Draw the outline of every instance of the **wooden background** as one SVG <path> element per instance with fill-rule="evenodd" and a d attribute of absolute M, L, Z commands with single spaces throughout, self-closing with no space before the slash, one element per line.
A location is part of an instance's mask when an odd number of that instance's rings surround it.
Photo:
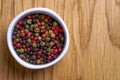
<path fill-rule="evenodd" d="M 120 80 L 120 0 L 0 0 L 0 80 Z M 16 15 L 25 10 L 34 7 L 44 7 L 49 8 L 57 12 L 63 19 L 67 25 L 69 30 L 70 36 L 70 46 L 68 51 L 64 58 L 58 63 L 53 66 L 46 69 L 38 70 L 30 70 L 25 68 L 21 66 L 14 60 L 9 51 L 7 46 L 6 39 L 6 35 L 9 23 Z"/>

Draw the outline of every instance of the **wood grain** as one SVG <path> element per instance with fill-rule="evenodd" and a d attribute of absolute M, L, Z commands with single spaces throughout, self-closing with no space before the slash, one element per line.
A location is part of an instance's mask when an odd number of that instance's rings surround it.
<path fill-rule="evenodd" d="M 120 27 L 120 0 L 0 0 L 0 53 L 0 80 L 120 80 Z M 33 70 L 27 69 L 18 64 L 13 58 L 10 53 L 7 46 L 6 37 L 8 27 L 11 20 L 17 15 L 21 12 L 25 10 L 34 7 L 43 7 L 52 9 L 60 15 L 67 25 L 68 30 L 69 28 L 70 38 L 70 46 L 68 51 L 64 58 L 59 62 L 53 66 L 45 69 L 37 70 Z"/>

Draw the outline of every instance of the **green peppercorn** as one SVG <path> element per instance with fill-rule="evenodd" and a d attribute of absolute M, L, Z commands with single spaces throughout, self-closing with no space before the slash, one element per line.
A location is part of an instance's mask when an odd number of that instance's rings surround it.
<path fill-rule="evenodd" d="M 46 41 L 50 41 L 50 38 L 48 37 L 46 37 Z"/>
<path fill-rule="evenodd" d="M 24 49 L 22 47 L 19 51 L 20 53 L 24 53 Z"/>
<path fill-rule="evenodd" d="M 48 34 L 48 31 L 46 31 L 45 34 Z"/>
<path fill-rule="evenodd" d="M 16 49 L 16 52 L 19 52 L 20 49 Z"/>
<path fill-rule="evenodd" d="M 42 16 L 38 15 L 38 19 L 40 19 L 40 17 Z"/>
<path fill-rule="evenodd" d="M 25 56 L 22 54 L 19 55 L 21 59 L 22 58 Z"/>
<path fill-rule="evenodd" d="M 51 30 L 49 30 L 49 34 L 52 34 L 54 32 Z"/>
<path fill-rule="evenodd" d="M 27 40 L 28 43 L 31 43 L 31 39 L 29 37 Z"/>
<path fill-rule="evenodd" d="M 40 60 L 44 60 L 41 56 Z"/>
<path fill-rule="evenodd" d="M 40 61 L 42 60 L 38 59 L 36 61 L 37 64 L 40 64 Z"/>
<path fill-rule="evenodd" d="M 44 29 L 45 27 L 46 26 L 41 26 L 41 29 Z"/>
<path fill-rule="evenodd" d="M 30 27 L 34 28 L 34 23 L 33 25 L 32 23 Z"/>
<path fill-rule="evenodd" d="M 61 41 L 64 41 L 64 37 L 61 37 Z"/>
<path fill-rule="evenodd" d="M 36 59 L 36 55 L 32 55 L 32 59 Z"/>
<path fill-rule="evenodd" d="M 26 24 L 25 27 L 27 30 L 29 27 L 29 25 Z"/>
<path fill-rule="evenodd" d="M 38 15 L 40 14 L 35 14 L 36 17 L 40 16 Z"/>
<path fill-rule="evenodd" d="M 58 26 L 58 24 L 55 20 L 53 23 L 53 26 Z"/>
<path fill-rule="evenodd" d="M 47 49 L 48 53 L 49 54 L 53 52 L 53 49 L 49 48 Z"/>
<path fill-rule="evenodd" d="M 31 18 L 30 20 L 29 18 L 27 21 L 28 24 L 31 24 L 32 22 Z"/>
<path fill-rule="evenodd" d="M 41 42 L 40 44 L 41 46 L 45 46 L 45 42 Z"/>
<path fill-rule="evenodd" d="M 19 42 L 19 38 L 16 38 L 15 41 L 18 42 Z"/>
<path fill-rule="evenodd" d="M 21 26 L 17 25 L 16 24 L 16 28 L 19 28 Z"/>
<path fill-rule="evenodd" d="M 29 59 L 25 59 L 26 62 L 29 62 Z"/>
<path fill-rule="evenodd" d="M 33 43 L 32 46 L 35 47 L 38 45 L 35 43 Z"/>
<path fill-rule="evenodd" d="M 39 19 L 36 19 L 36 22 L 39 22 Z"/>
<path fill-rule="evenodd" d="M 49 19 L 45 18 L 45 22 L 48 22 L 48 20 Z"/>
<path fill-rule="evenodd" d="M 38 26 L 39 25 L 35 24 L 34 23 L 33 28 L 37 28 Z"/>
<path fill-rule="evenodd" d="M 39 32 L 39 28 L 35 28 L 34 30 L 35 32 Z"/>
<path fill-rule="evenodd" d="M 29 31 L 30 30 L 26 29 L 23 31 L 27 34 Z"/>
<path fill-rule="evenodd" d="M 50 53 L 54 52 L 53 51 L 53 49 L 50 49 Z"/>
<path fill-rule="evenodd" d="M 41 25 L 45 25 L 45 22 L 41 22 Z"/>
<path fill-rule="evenodd" d="M 45 15 L 41 15 L 41 18 L 45 18 Z"/>
<path fill-rule="evenodd" d="M 37 37 L 39 36 L 39 33 L 37 33 L 33 34 Z"/>
<path fill-rule="evenodd" d="M 50 42 L 50 46 L 53 46 L 54 44 L 54 42 Z"/>
<path fill-rule="evenodd" d="M 31 65 L 33 61 L 31 59 L 30 61 Z"/>
<path fill-rule="evenodd" d="M 55 38 L 55 34 L 53 32 L 51 35 L 51 38 Z"/>

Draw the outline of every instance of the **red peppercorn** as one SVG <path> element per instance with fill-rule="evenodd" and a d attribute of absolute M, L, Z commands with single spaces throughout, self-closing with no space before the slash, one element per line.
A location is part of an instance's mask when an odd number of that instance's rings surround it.
<path fill-rule="evenodd" d="M 37 55 L 41 56 L 42 52 L 42 51 L 39 50 L 37 53 Z"/>
<path fill-rule="evenodd" d="M 30 37 L 31 36 L 31 32 L 28 32 L 27 36 Z"/>
<path fill-rule="evenodd" d="M 55 47 L 57 46 L 53 46 L 53 49 L 57 48 Z"/>
<path fill-rule="evenodd" d="M 44 33 L 47 31 L 44 29 L 42 29 L 41 32 Z"/>
<path fill-rule="evenodd" d="M 21 47 L 26 48 L 26 46 L 24 45 Z"/>
<path fill-rule="evenodd" d="M 25 60 L 26 60 L 26 56 L 23 56 L 22 59 Z"/>
<path fill-rule="evenodd" d="M 41 24 L 42 23 L 38 22 L 37 25 L 40 26 Z"/>
<path fill-rule="evenodd" d="M 59 41 L 58 40 L 54 40 L 55 45 L 56 44 L 59 44 Z"/>
<path fill-rule="evenodd" d="M 58 34 L 58 31 L 56 30 L 54 30 L 54 34 Z"/>
<path fill-rule="evenodd" d="M 16 41 L 13 41 L 13 45 L 16 45 Z"/>
<path fill-rule="evenodd" d="M 38 40 L 38 37 L 36 37 L 32 38 L 36 41 Z"/>
<path fill-rule="evenodd" d="M 21 33 L 25 31 L 23 30 L 20 31 Z"/>
<path fill-rule="evenodd" d="M 22 21 L 18 21 L 18 25 L 22 25 L 24 23 Z"/>
<path fill-rule="evenodd" d="M 50 56 L 48 56 L 47 59 L 49 60 L 53 57 Z"/>
<path fill-rule="evenodd" d="M 25 28 L 21 26 L 19 29 L 22 30 Z"/>
<path fill-rule="evenodd" d="M 27 51 L 31 51 L 31 50 L 28 46 Z"/>
<path fill-rule="evenodd" d="M 58 53 L 58 49 L 56 49 L 58 48 L 54 49 L 54 53 L 57 54 Z"/>
<path fill-rule="evenodd" d="M 21 37 L 25 37 L 25 33 L 23 32 L 21 32 L 20 35 Z"/>
<path fill-rule="evenodd" d="M 52 30 L 55 30 L 55 27 L 53 25 Z"/>
<path fill-rule="evenodd" d="M 46 34 L 44 34 L 43 33 L 42 38 L 45 38 L 46 36 Z"/>
<path fill-rule="evenodd" d="M 42 33 L 44 32 L 43 29 L 39 32 L 43 32 Z"/>
<path fill-rule="evenodd" d="M 48 19 L 52 18 L 48 15 L 45 17 Z"/>
<path fill-rule="evenodd" d="M 30 19 L 33 17 L 30 15 L 28 15 L 27 18 Z"/>
<path fill-rule="evenodd" d="M 62 33 L 63 31 L 64 30 L 60 29 L 59 32 Z"/>
<path fill-rule="evenodd" d="M 42 19 L 40 20 L 44 22 L 44 18 L 40 18 Z"/>
<path fill-rule="evenodd" d="M 51 56 L 53 57 L 54 55 L 52 52 Z"/>
<path fill-rule="evenodd" d="M 43 64 L 45 62 L 41 61 L 40 64 Z"/>
<path fill-rule="evenodd" d="M 19 43 L 17 43 L 16 46 L 18 48 L 20 48 L 21 44 Z"/>
<path fill-rule="evenodd" d="M 34 40 L 32 40 L 32 43 L 36 43 L 36 41 Z"/>
<path fill-rule="evenodd" d="M 32 35 L 31 38 L 32 39 L 35 37 Z"/>
<path fill-rule="evenodd" d="M 61 52 L 62 50 L 62 48 L 59 48 L 58 51 Z"/>

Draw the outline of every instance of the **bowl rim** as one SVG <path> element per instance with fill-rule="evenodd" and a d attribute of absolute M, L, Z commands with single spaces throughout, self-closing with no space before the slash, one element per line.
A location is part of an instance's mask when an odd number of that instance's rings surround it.
<path fill-rule="evenodd" d="M 46 68 L 53 65 L 62 59 L 66 53 L 68 49 L 69 45 L 69 40 L 70 42 L 69 37 L 69 33 L 66 25 L 62 19 L 57 13 L 50 9 L 46 8 L 32 8 L 28 9 L 22 12 L 15 17 L 10 23 L 9 28 L 8 26 L 7 37 L 7 41 L 8 47 L 12 55 L 16 61 L 24 67 L 31 69 L 39 69 Z M 33 12 L 35 12 L 36 11 L 41 13 L 42 12 L 47 12 L 43 14 L 47 14 L 46 13 L 50 14 L 50 16 L 57 18 L 57 20 L 61 23 L 62 27 L 64 30 L 65 36 L 65 40 L 66 38 L 64 48 L 60 55 L 54 60 L 51 62 L 46 64 L 38 65 L 31 64 L 24 61 L 19 57 L 13 47 L 12 40 L 12 31 L 14 28 L 14 27 L 19 19 L 25 15 L 27 15 Z"/>

